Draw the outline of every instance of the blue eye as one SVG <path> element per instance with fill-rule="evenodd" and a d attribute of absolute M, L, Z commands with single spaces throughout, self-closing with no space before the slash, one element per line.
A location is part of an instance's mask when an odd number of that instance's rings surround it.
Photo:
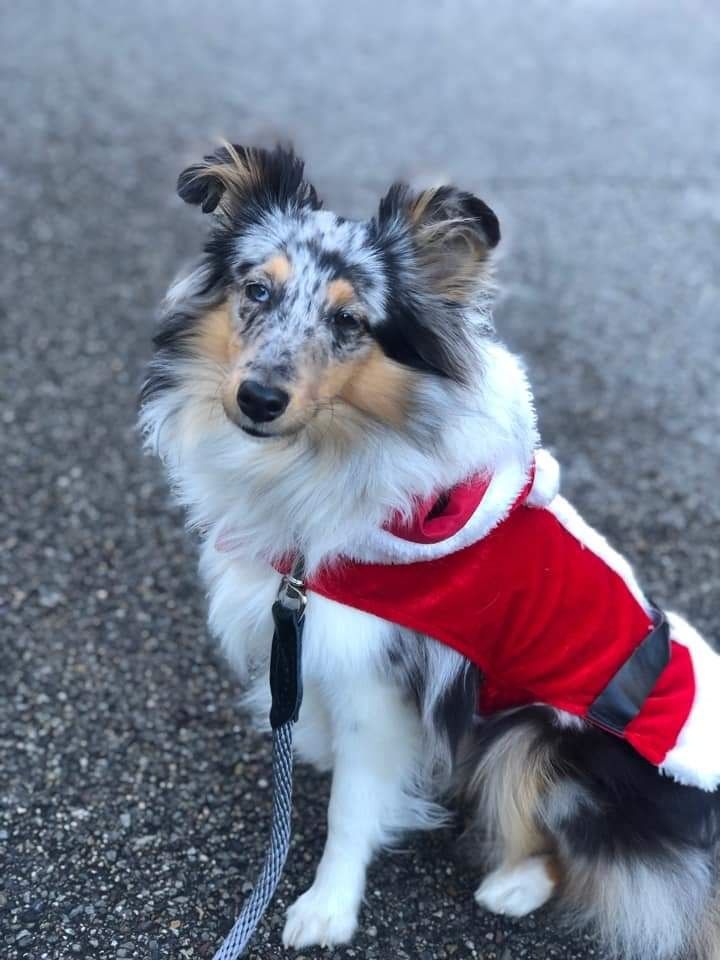
<path fill-rule="evenodd" d="M 270 291 L 263 283 L 252 281 L 245 285 L 245 292 L 249 299 L 260 304 L 266 302 L 270 299 Z"/>

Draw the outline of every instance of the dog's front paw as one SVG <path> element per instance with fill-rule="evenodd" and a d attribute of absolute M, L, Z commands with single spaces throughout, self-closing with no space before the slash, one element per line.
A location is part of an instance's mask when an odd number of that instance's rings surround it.
<path fill-rule="evenodd" d="M 348 942 L 352 938 L 357 926 L 358 907 L 354 903 L 350 903 L 335 891 L 314 885 L 300 896 L 288 910 L 283 935 L 283 943 L 285 947 L 293 947 L 297 949 L 316 945 L 324 947 Z"/>
<path fill-rule="evenodd" d="M 555 885 L 548 868 L 548 859 L 543 856 L 533 856 L 511 867 L 501 867 L 488 875 L 475 893 L 475 898 L 479 905 L 494 913 L 517 917 L 525 916 L 542 906 L 553 894 Z"/>

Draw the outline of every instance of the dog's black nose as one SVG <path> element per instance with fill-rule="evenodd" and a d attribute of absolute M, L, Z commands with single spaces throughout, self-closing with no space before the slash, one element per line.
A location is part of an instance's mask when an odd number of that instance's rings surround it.
<path fill-rule="evenodd" d="M 255 422 L 266 422 L 274 420 L 281 415 L 288 405 L 290 398 L 288 393 L 279 388 L 265 385 L 255 380 L 245 380 L 239 387 L 237 397 L 238 404 L 242 412 L 249 418 Z"/>

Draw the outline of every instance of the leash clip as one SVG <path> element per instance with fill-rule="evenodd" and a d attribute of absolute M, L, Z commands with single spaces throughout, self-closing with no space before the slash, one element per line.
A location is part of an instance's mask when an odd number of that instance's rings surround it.
<path fill-rule="evenodd" d="M 298 555 L 294 562 L 290 572 L 282 576 L 276 599 L 285 609 L 298 613 L 299 617 L 303 615 L 307 601 L 306 589 L 304 579 L 305 566 L 303 557 Z"/>
<path fill-rule="evenodd" d="M 294 569 L 293 572 L 283 576 L 277 594 L 277 601 L 286 609 L 295 612 L 301 617 L 304 613 L 305 607 L 307 603 L 307 598 L 304 580 L 294 575 Z"/>

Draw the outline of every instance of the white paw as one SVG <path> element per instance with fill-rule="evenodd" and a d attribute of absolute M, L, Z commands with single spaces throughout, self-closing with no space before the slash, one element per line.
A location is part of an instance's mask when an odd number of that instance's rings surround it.
<path fill-rule="evenodd" d="M 283 943 L 285 947 L 301 948 L 316 945 L 325 947 L 348 942 L 356 931 L 358 909 L 357 905 L 343 900 L 333 891 L 314 885 L 300 896 L 288 910 L 283 935 Z"/>
<path fill-rule="evenodd" d="M 525 916 L 542 906 L 553 894 L 555 884 L 548 870 L 548 858 L 536 855 L 510 867 L 502 867 L 487 876 L 475 893 L 475 900 L 484 908 L 494 913 L 517 917 Z"/>

